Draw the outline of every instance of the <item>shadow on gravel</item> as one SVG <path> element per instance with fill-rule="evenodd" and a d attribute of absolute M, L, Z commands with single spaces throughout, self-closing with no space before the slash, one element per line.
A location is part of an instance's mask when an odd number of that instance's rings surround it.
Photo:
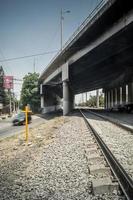
<path fill-rule="evenodd" d="M 55 117 L 59 117 L 63 115 L 63 112 L 61 111 L 57 111 L 53 112 L 44 114 L 35 114 L 41 118 L 48 120 L 54 119 Z"/>
<path fill-rule="evenodd" d="M 105 121 L 105 119 L 103 119 L 97 116 L 90 113 L 89 110 L 91 109 L 80 109 L 82 111 L 83 111 L 87 119 L 95 120 L 100 121 Z M 82 117 L 81 113 L 79 111 L 79 109 L 75 109 L 74 108 L 73 112 L 72 112 L 67 116 L 73 116 Z"/>
<path fill-rule="evenodd" d="M 89 110 L 98 114 L 100 114 L 106 117 L 106 116 L 111 118 L 115 120 L 121 122 L 119 123 L 123 123 L 129 126 L 133 126 L 133 113 L 120 112 L 116 111 L 109 111 L 102 109 L 104 110 L 96 109 L 86 109 L 86 110 L 90 111 Z"/>

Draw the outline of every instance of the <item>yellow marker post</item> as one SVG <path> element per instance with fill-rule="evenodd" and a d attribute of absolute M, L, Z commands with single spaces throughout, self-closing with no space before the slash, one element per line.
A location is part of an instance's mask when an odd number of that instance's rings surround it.
<path fill-rule="evenodd" d="M 25 131 L 26 129 L 25 135 L 25 139 L 27 143 L 28 141 L 28 113 L 32 112 L 28 109 L 28 106 L 25 106 L 25 110 L 23 111 L 25 114 L 26 121 L 25 122 Z"/>

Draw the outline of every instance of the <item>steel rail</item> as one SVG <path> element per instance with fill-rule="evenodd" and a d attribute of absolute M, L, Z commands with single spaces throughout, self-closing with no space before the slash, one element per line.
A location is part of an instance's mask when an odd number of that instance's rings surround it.
<path fill-rule="evenodd" d="M 100 147 L 101 148 L 106 160 L 110 167 L 113 173 L 117 179 L 122 190 L 127 199 L 128 200 L 133 200 L 133 180 L 131 178 L 124 169 L 115 157 L 107 146 L 101 138 L 97 132 L 94 128 L 88 121 L 86 115 L 80 110 L 79 110 L 85 121 L 87 125 L 92 131 L 96 139 L 96 140 Z"/>
<path fill-rule="evenodd" d="M 109 120 L 108 116 L 97 113 L 93 111 L 89 110 L 89 112 L 96 116 L 97 116 L 115 125 L 122 128 L 123 129 L 127 131 L 130 131 L 133 135 L 133 129 L 130 127 L 124 125 L 116 120 L 116 121 L 111 117 Z"/>

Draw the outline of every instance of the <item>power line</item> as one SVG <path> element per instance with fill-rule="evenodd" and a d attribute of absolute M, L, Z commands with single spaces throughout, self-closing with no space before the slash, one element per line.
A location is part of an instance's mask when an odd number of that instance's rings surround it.
<path fill-rule="evenodd" d="M 18 57 L 8 58 L 1 60 L 0 61 L 1 62 L 5 62 L 10 61 L 23 59 L 37 56 L 42 56 L 43 55 L 55 53 L 59 51 L 60 50 L 53 50 L 55 51 L 51 51 L 42 53 L 29 55 L 23 56 Z"/>
<path fill-rule="evenodd" d="M 4 62 L 2 62 L 2 63 L 4 70 L 4 72 L 5 70 L 7 74 L 8 72 L 6 68 L 7 66 L 8 68 L 8 69 L 12 75 L 12 72 L 10 68 L 6 63 L 6 66 Z M 1 49 L 0 48 L 0 53 L 2 57 L 3 60 L 5 60 L 5 57 Z"/>

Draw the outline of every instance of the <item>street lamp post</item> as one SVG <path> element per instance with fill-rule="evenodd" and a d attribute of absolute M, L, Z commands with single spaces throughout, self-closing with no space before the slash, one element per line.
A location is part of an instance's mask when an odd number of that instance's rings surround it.
<path fill-rule="evenodd" d="M 70 12 L 69 10 L 65 11 L 64 12 L 61 8 L 60 17 L 60 22 L 61 34 L 61 38 L 60 36 L 61 40 L 60 43 L 61 41 L 61 50 L 62 52 L 63 42 L 63 21 L 64 19 L 63 14 L 67 13 L 71 13 Z"/>

